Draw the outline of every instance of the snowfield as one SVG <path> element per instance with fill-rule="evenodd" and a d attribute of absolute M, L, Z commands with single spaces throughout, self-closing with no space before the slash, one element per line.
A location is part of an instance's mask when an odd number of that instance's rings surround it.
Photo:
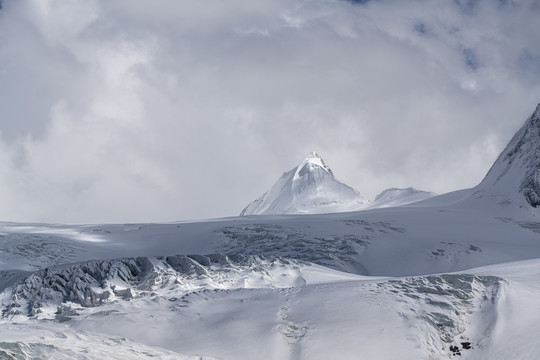
<path fill-rule="evenodd" d="M 160 358 L 273 359 L 397 359 L 442 359 L 459 355 L 468 359 L 537 359 L 540 311 L 540 222 L 532 210 L 499 205 L 487 199 L 468 198 L 454 203 L 446 197 L 410 206 L 325 215 L 255 216 L 196 222 L 160 224 L 70 226 L 26 224 L 2 224 L 0 284 L 2 311 L 0 354 L 6 358 L 142 358 L 153 356 Z"/>
<path fill-rule="evenodd" d="M 153 357 L 163 359 L 536 359 L 540 358 L 540 212 L 536 202 L 539 181 L 540 113 L 538 108 L 480 184 L 475 188 L 433 197 L 411 189 L 404 192 L 424 198 L 422 202 L 389 204 L 404 193 L 390 190 L 383 198 L 387 206 L 367 207 L 360 211 L 320 214 L 286 215 L 254 215 L 202 221 L 155 224 L 67 225 L 0 223 L 0 359 L 140 359 Z M 318 156 L 305 164 L 329 182 L 333 179 Z M 247 209 L 262 209 L 264 198 Z M 271 192 L 274 199 L 285 199 L 280 192 Z"/>

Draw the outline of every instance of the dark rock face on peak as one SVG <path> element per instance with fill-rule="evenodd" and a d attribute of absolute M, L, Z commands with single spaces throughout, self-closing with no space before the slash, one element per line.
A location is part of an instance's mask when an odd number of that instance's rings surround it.
<path fill-rule="evenodd" d="M 529 118 L 524 125 L 514 136 L 505 149 L 500 155 L 482 182 L 478 187 L 484 190 L 490 188 L 498 193 L 508 194 L 518 192 L 523 195 L 528 204 L 534 207 L 540 206 L 540 103 L 534 112 Z"/>
<path fill-rule="evenodd" d="M 332 171 L 327 165 L 322 158 L 317 152 L 313 152 L 309 153 L 306 159 L 317 159 L 320 161 L 320 165 L 330 174 L 333 176 L 334 176 L 333 172 Z"/>

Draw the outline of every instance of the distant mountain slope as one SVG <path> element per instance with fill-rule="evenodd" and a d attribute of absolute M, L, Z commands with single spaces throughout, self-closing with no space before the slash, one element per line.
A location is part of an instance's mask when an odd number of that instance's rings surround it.
<path fill-rule="evenodd" d="M 251 203 L 242 211 L 241 215 L 286 214 L 311 213 L 309 214 L 336 212 L 355 210 L 369 202 L 353 188 L 338 181 L 318 153 L 312 152 L 296 167 L 284 173 L 270 189 L 260 197 Z"/>
<path fill-rule="evenodd" d="M 487 194 L 496 197 L 502 202 L 514 202 L 518 204 L 523 204 L 527 203 L 533 207 L 540 206 L 540 103 L 534 112 L 527 120 L 521 129 L 516 133 L 502 153 L 499 156 L 483 180 L 475 189 L 475 195 Z"/>

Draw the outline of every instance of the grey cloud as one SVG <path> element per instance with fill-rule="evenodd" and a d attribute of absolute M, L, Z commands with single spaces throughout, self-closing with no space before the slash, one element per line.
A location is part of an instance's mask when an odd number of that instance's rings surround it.
<path fill-rule="evenodd" d="M 268 188 L 282 172 L 296 165 L 308 151 L 318 150 L 340 179 L 371 198 L 388 186 L 412 186 L 441 193 L 479 182 L 498 153 L 540 99 L 536 16 L 533 2 L 476 2 L 374 1 L 358 3 L 346 1 L 221 1 L 197 2 L 164 0 L 154 1 L 85 1 L 7 0 L 0 14 L 0 114 L 1 216 L 2 220 L 78 222 L 159 221 L 233 215 Z"/>

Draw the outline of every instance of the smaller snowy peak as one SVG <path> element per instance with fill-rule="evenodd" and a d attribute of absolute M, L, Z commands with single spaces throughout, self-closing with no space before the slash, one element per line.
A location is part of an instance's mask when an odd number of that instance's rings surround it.
<path fill-rule="evenodd" d="M 513 202 L 522 203 L 524 199 L 530 206 L 535 207 L 540 206 L 540 104 L 539 104 L 520 130 L 514 136 L 495 162 L 481 183 L 475 188 L 476 194 L 481 193 L 486 193 L 496 197 L 504 203 Z"/>
<path fill-rule="evenodd" d="M 375 200 L 370 204 L 369 208 L 377 208 L 398 206 L 402 206 L 425 200 L 429 198 L 433 197 L 437 195 L 436 193 L 420 190 L 418 190 L 412 187 L 406 188 L 390 188 L 383 191 L 375 197 Z"/>
<path fill-rule="evenodd" d="M 241 212 L 240 216 L 249 215 L 306 214 L 338 212 L 357 210 L 368 201 L 351 187 L 338 181 L 329 167 L 317 152 L 310 152 L 298 166 L 284 173 L 272 187 L 260 197 L 251 203 Z"/>

